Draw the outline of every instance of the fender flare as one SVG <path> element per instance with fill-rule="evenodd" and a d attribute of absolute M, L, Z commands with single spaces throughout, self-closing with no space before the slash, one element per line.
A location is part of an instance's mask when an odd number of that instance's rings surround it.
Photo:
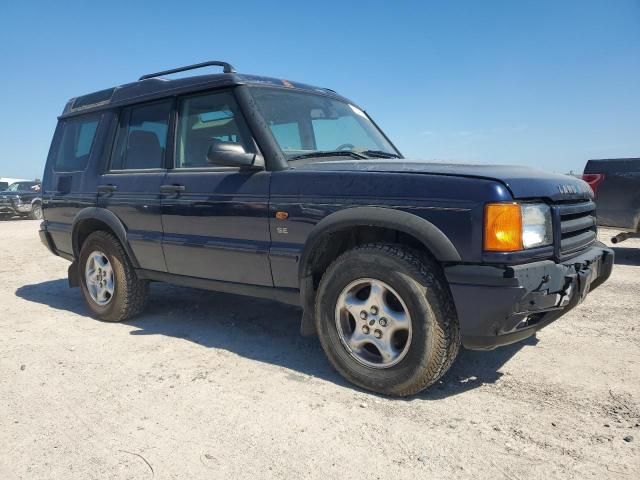
<path fill-rule="evenodd" d="M 310 233 L 304 246 L 299 265 L 299 279 L 303 278 L 309 274 L 308 266 L 315 249 L 323 240 L 326 236 L 346 228 L 364 226 L 380 227 L 392 229 L 411 235 L 422 243 L 434 256 L 439 262 L 460 262 L 461 258 L 456 248 L 446 235 L 437 227 L 429 221 L 408 212 L 384 207 L 352 207 L 340 210 L 329 215 L 320 221 Z"/>
<path fill-rule="evenodd" d="M 340 210 L 329 215 L 320 221 L 309 234 L 301 256 L 298 270 L 301 302 L 303 309 L 303 315 L 300 328 L 303 336 L 315 335 L 314 306 L 315 290 L 310 268 L 315 251 L 330 234 L 352 227 L 365 226 L 382 227 L 396 230 L 410 235 L 422 243 L 434 256 L 439 262 L 460 262 L 461 258 L 458 251 L 446 235 L 437 227 L 427 220 L 407 212 L 383 207 L 351 207 Z"/>
<path fill-rule="evenodd" d="M 41 197 L 37 197 L 33 199 L 32 198 L 31 202 L 30 202 L 32 206 L 36 203 L 40 203 L 42 206 L 42 199 Z"/>
<path fill-rule="evenodd" d="M 72 227 L 72 245 L 74 257 L 79 259 L 78 230 L 83 221 L 88 220 L 97 220 L 103 222 L 111 229 L 122 245 L 134 268 L 139 268 L 139 264 L 127 240 L 127 231 L 125 226 L 117 216 L 107 209 L 96 207 L 88 207 L 81 210 L 74 219 Z"/>

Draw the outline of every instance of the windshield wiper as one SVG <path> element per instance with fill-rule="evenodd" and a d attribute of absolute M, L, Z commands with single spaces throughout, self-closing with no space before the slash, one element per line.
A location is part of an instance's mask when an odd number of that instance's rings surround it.
<path fill-rule="evenodd" d="M 399 155 L 395 153 L 378 150 L 366 150 L 361 152 L 359 152 L 370 157 L 381 158 L 401 158 L 400 155 Z"/>
<path fill-rule="evenodd" d="M 289 161 L 293 160 L 297 160 L 317 157 L 346 156 L 351 157 L 357 159 L 367 159 L 368 157 L 360 153 L 354 151 L 348 150 L 337 150 L 335 151 L 316 151 L 309 153 L 299 155 L 289 158 Z"/>

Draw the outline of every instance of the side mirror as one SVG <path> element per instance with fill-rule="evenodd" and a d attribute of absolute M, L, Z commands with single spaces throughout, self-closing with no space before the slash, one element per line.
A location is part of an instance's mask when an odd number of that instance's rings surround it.
<path fill-rule="evenodd" d="M 209 148 L 207 154 L 207 160 L 210 165 L 226 166 L 233 167 L 261 167 L 260 156 L 253 153 L 247 153 L 240 144 L 232 142 L 216 141 Z"/>

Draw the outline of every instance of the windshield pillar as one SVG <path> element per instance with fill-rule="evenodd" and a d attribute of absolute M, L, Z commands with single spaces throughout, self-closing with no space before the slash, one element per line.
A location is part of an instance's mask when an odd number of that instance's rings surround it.
<path fill-rule="evenodd" d="M 265 168 L 270 171 L 285 170 L 289 168 L 287 161 L 266 122 L 260 113 L 257 105 L 250 92 L 248 87 L 244 85 L 239 85 L 234 90 L 236 99 L 244 115 L 245 119 L 258 146 L 265 159 Z"/>

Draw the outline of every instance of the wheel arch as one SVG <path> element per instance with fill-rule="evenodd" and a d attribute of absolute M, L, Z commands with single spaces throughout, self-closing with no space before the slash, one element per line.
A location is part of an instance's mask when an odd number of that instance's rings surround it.
<path fill-rule="evenodd" d="M 374 241 L 390 240 L 384 236 L 390 233 L 397 235 L 401 233 L 401 243 L 423 250 L 432 256 L 439 262 L 461 262 L 461 256 L 447 236 L 437 227 L 429 221 L 408 212 L 382 207 L 352 207 L 335 212 L 326 217 L 317 224 L 308 237 L 301 256 L 298 270 L 301 300 L 304 311 L 301 327 L 302 334 L 309 335 L 316 333 L 313 315 L 313 307 L 318 279 L 318 273 L 339 255 L 350 247 L 344 244 L 345 235 L 364 231 L 368 235 L 374 234 Z"/>
<path fill-rule="evenodd" d="M 72 245 L 74 258 L 78 259 L 82 244 L 89 234 L 99 230 L 107 231 L 113 234 L 119 240 L 134 268 L 139 268 L 139 264 L 127 240 L 127 230 L 125 226 L 117 216 L 110 211 L 102 208 L 94 207 L 87 207 L 79 212 L 75 217 L 72 228 Z"/>

